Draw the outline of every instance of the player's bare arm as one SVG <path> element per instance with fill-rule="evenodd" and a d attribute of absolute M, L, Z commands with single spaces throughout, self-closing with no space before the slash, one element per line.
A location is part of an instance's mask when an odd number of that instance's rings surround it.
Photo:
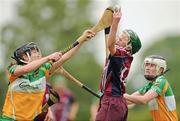
<path fill-rule="evenodd" d="M 116 35 L 118 26 L 122 13 L 121 14 L 121 9 L 117 9 L 119 10 L 114 11 L 113 16 L 113 21 L 111 26 L 110 33 L 108 39 L 107 46 L 112 56 L 113 55 L 114 55 L 116 51 L 115 47 L 116 39 Z"/>
<path fill-rule="evenodd" d="M 149 90 L 148 92 L 143 95 L 134 95 L 124 94 L 125 99 L 132 102 L 140 104 L 146 104 L 147 103 L 151 100 L 158 96 L 158 94 L 153 90 Z"/>
<path fill-rule="evenodd" d="M 75 54 L 79 49 L 82 44 L 89 39 L 90 39 L 95 36 L 95 33 L 90 30 L 85 30 L 81 36 L 77 39 L 78 40 L 76 41 L 81 40 L 83 41 L 79 41 L 81 42 L 75 47 L 63 55 L 61 59 L 54 63 L 53 64 L 52 69 L 51 67 L 50 73 L 54 73 L 55 70 L 56 72 L 56 68 L 57 69 L 64 63 L 68 60 L 74 55 L 75 55 Z"/>
<path fill-rule="evenodd" d="M 14 75 L 18 77 L 22 75 L 35 70 L 39 68 L 42 64 L 52 60 L 56 62 L 57 61 L 60 59 L 62 54 L 60 52 L 56 52 L 52 54 L 45 57 L 40 58 L 42 59 L 35 60 L 27 64 L 22 66 L 18 66 L 14 72 Z"/>

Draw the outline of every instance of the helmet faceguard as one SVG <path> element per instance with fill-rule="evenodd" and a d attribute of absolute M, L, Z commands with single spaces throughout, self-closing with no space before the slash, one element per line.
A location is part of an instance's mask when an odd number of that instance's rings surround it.
<path fill-rule="evenodd" d="M 20 47 L 15 50 L 13 56 L 11 57 L 17 61 L 17 64 L 24 65 L 22 64 L 26 64 L 30 62 L 31 62 L 31 52 L 32 50 L 36 50 L 41 54 L 40 50 L 36 44 L 32 42 L 29 43 L 24 45 Z M 24 60 L 23 56 L 24 54 L 28 57 L 28 61 Z"/>
<path fill-rule="evenodd" d="M 145 78 L 148 80 L 153 80 L 159 76 L 165 74 L 166 73 L 168 69 L 167 68 L 167 63 L 165 59 L 166 58 L 161 57 L 163 56 L 156 55 L 152 55 L 147 57 L 146 57 L 144 61 L 143 67 L 145 68 L 145 64 L 148 63 L 156 65 L 156 76 L 154 77 L 148 76 L 150 75 L 145 75 Z M 163 69 L 163 70 L 161 73 L 160 70 L 162 67 Z"/>

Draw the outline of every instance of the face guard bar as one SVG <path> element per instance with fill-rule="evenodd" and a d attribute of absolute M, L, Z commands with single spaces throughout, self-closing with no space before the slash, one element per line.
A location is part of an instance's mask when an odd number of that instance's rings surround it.
<path fill-rule="evenodd" d="M 29 63 L 31 60 L 31 56 L 30 58 L 31 54 L 31 50 L 36 50 L 41 54 L 40 50 L 36 44 L 32 42 L 31 42 L 27 44 L 25 44 L 15 50 L 13 56 L 11 57 L 17 61 L 17 64 L 22 65 Z M 28 58 L 28 61 L 24 60 L 23 57 L 24 54 L 26 54 Z"/>

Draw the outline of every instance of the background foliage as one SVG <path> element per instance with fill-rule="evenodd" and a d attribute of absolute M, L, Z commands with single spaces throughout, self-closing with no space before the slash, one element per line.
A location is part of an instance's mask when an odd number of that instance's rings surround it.
<path fill-rule="evenodd" d="M 91 22 L 92 16 L 89 15 L 89 6 L 92 0 L 23 0 L 17 4 L 17 16 L 10 22 L 5 25 L 0 29 L 1 35 L 1 43 L 3 47 L 3 51 L 6 56 L 4 61 L 5 65 L 9 64 L 11 60 L 10 57 L 12 54 L 14 49 L 23 44 L 32 41 L 38 43 L 44 56 L 56 51 L 61 50 L 74 41 L 78 38 L 84 30 L 93 26 L 93 23 Z M 66 69 L 73 75 L 94 90 L 98 89 L 101 72 L 103 67 L 99 65 L 95 57 L 95 48 L 98 46 L 91 42 L 88 42 L 81 48 L 77 55 L 76 55 L 69 61 L 64 64 L 64 68 Z M 167 58 L 169 66 L 171 71 L 166 74 L 166 76 L 170 83 L 174 91 L 176 98 L 177 105 L 178 111 L 180 108 L 180 97 L 178 85 L 180 85 L 180 77 L 179 73 L 180 61 L 180 51 L 178 51 L 178 47 L 180 44 L 180 36 L 169 36 L 162 38 L 144 52 L 143 57 L 140 59 L 143 60 L 146 55 L 153 54 L 159 54 Z M 80 106 L 76 121 L 87 121 L 89 118 L 89 108 L 92 101 L 92 96 L 71 82 L 67 81 L 69 87 L 75 94 Z M 130 109 L 128 121 L 152 121 L 147 106 L 136 106 L 132 109 Z M 5 75 L 6 66 L 2 69 L 4 70 L 0 70 L 0 109 L 2 109 L 4 102 L 5 96 L 7 89 L 7 85 L 8 81 Z M 136 91 L 132 87 L 133 85 L 129 84 L 128 92 Z M 137 72 L 132 76 L 142 75 L 142 72 Z"/>

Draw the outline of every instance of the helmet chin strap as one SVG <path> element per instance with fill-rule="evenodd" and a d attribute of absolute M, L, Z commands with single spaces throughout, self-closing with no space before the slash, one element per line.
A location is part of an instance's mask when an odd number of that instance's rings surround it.
<path fill-rule="evenodd" d="M 123 32 L 128 36 L 128 40 L 129 40 L 126 44 L 126 46 L 124 47 L 127 51 L 131 51 L 132 49 L 132 45 L 130 36 L 127 31 Z"/>
<path fill-rule="evenodd" d="M 127 51 L 131 51 L 132 49 L 132 47 L 131 42 L 130 44 L 126 44 L 126 46 L 124 47 Z"/>
<path fill-rule="evenodd" d="M 149 81 L 155 81 L 155 80 L 158 76 L 145 75 L 143 76 Z"/>

